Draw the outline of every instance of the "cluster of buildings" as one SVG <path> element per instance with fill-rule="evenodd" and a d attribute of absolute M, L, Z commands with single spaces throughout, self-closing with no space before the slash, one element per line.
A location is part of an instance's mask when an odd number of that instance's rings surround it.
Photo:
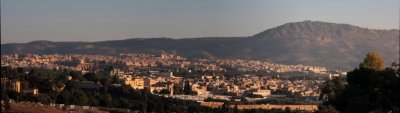
<path fill-rule="evenodd" d="M 227 66 L 236 68 L 243 71 L 263 71 L 283 73 L 284 72 L 309 72 L 321 74 L 327 74 L 325 73 L 329 70 L 327 68 L 323 67 L 312 66 L 296 65 L 290 65 L 278 64 L 267 62 L 258 61 L 250 60 L 246 60 L 234 59 L 236 60 L 230 59 L 221 59 L 223 60 L 218 60 L 215 62 L 219 65 Z"/>
<path fill-rule="evenodd" d="M 11 80 L 4 78 L 2 78 L 1 81 L 1 85 L 4 86 L 8 86 L 3 88 L 7 88 L 3 90 L 8 90 L 13 91 L 18 93 L 31 94 L 35 95 L 39 94 L 39 90 L 36 88 L 24 88 L 23 90 L 21 83 L 21 81 L 15 80 Z"/>
<path fill-rule="evenodd" d="M 108 66 L 112 66 L 116 69 L 114 74 L 133 74 L 134 72 L 145 71 L 151 71 L 156 72 L 161 70 L 176 71 L 185 70 L 190 72 L 196 70 L 200 70 L 204 71 L 208 70 L 217 71 L 222 71 L 229 67 L 230 68 L 235 68 L 241 71 L 247 72 L 248 71 L 262 71 L 283 73 L 284 72 L 309 72 L 323 74 L 327 74 L 328 70 L 324 67 L 297 65 L 290 65 L 278 64 L 267 62 L 237 59 L 220 59 L 216 60 L 198 59 L 191 59 L 189 60 L 180 56 L 168 54 L 155 55 L 143 54 L 121 54 L 116 56 L 98 55 L 69 54 L 65 55 L 54 54 L 50 55 L 41 55 L 33 54 L 21 55 L 16 54 L 12 55 L 1 55 L 1 66 L 22 67 L 32 67 L 52 69 L 67 69 L 85 72 L 96 71 L 103 69 Z"/>
<path fill-rule="evenodd" d="M 250 75 L 247 74 L 235 76 L 226 76 L 219 72 L 230 71 L 226 69 L 236 69 L 243 72 L 255 72 L 260 71 L 281 73 L 292 72 L 297 72 L 312 73 L 324 75 L 329 75 L 328 70 L 323 67 L 296 65 L 287 65 L 258 61 L 235 59 L 220 59 L 216 60 L 198 59 L 188 59 L 180 56 L 168 54 L 155 55 L 143 54 L 121 54 L 116 56 L 72 54 L 62 55 L 57 54 L 49 55 L 39 55 L 33 54 L 21 55 L 16 54 L 12 55 L 1 55 L 1 66 L 20 67 L 30 67 L 51 69 L 55 69 L 59 70 L 64 69 L 79 71 L 83 73 L 92 72 L 97 72 L 106 70 L 110 70 L 110 76 L 115 76 L 119 78 L 122 84 L 128 85 L 135 89 L 143 89 L 147 88 L 153 93 L 161 93 L 171 95 L 179 95 L 183 93 L 180 90 L 186 87 L 190 87 L 190 90 L 199 96 L 210 97 L 206 95 L 218 95 L 227 97 L 234 96 L 259 95 L 265 97 L 271 96 L 276 92 L 282 92 L 297 93 L 303 96 L 319 96 L 318 86 L 324 80 L 291 80 L 276 78 L 268 76 Z M 195 76 L 181 76 L 196 72 L 207 72 L 213 72 L 212 74 L 202 73 Z"/>
<path fill-rule="evenodd" d="M 124 77 L 124 83 L 136 89 L 141 89 L 148 88 L 151 92 L 156 94 L 164 90 L 168 91 L 167 95 L 164 94 L 164 96 L 182 99 L 189 100 L 203 101 L 208 98 L 212 98 L 222 100 L 231 100 L 231 97 L 240 96 L 247 97 L 247 95 L 259 95 L 265 98 L 270 97 L 274 97 L 274 95 L 285 95 L 300 94 L 300 96 L 313 97 L 318 97 L 320 93 L 319 86 L 324 80 L 287 80 L 276 78 L 266 77 L 252 76 L 230 77 L 229 78 L 222 75 L 204 75 L 200 77 L 193 78 L 189 78 L 175 77 L 172 73 L 169 75 L 161 75 L 156 77 L 148 76 Z M 173 92 L 176 90 L 175 86 L 182 88 L 186 86 L 184 85 L 189 85 L 191 91 L 195 92 L 196 96 L 190 96 L 177 93 Z M 282 92 L 280 93 L 274 93 L 275 92 Z M 251 98 L 247 99 L 251 101 Z"/>

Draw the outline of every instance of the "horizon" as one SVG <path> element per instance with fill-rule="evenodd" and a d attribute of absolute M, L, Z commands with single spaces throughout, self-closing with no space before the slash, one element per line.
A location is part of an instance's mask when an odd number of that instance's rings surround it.
<path fill-rule="evenodd" d="M 381 29 L 367 28 L 350 24 L 346 23 L 338 23 L 322 21 L 314 20 L 302 20 L 304 21 L 290 22 L 284 23 L 280 25 L 269 28 L 266 29 L 252 35 L 246 36 L 226 36 L 214 37 L 210 36 L 206 37 L 186 37 L 182 38 L 168 37 L 158 36 L 160 37 L 142 37 L 119 39 L 107 39 L 103 40 L 85 41 L 78 41 L 80 40 L 72 41 L 61 41 L 43 40 L 34 40 L 27 42 L 21 42 L 1 43 L 2 45 L 5 44 L 12 44 L 25 43 L 38 42 L 42 41 L 55 42 L 89 42 L 87 43 L 96 42 L 112 41 L 121 40 L 138 39 L 155 39 L 159 38 L 174 39 L 187 39 L 204 38 L 242 38 L 251 37 L 261 32 L 275 28 L 286 24 L 293 23 L 299 23 L 309 21 L 314 22 L 318 22 L 334 24 L 349 25 L 356 27 L 360 27 L 362 29 L 379 30 L 400 30 L 398 29 Z"/>
<path fill-rule="evenodd" d="M 377 1 L 359 1 L 314 1 L 310 2 L 298 1 L 219 1 L 217 2 L 205 1 L 166 2 L 157 0 L 151 1 L 94 1 L 90 0 L 80 1 L 24 1 L 9 0 L 5 1 L 1 1 L 1 40 L 1 44 L 14 43 L 25 43 L 38 40 L 43 40 L 57 42 L 91 42 L 113 40 L 120 40 L 136 38 L 150 38 L 167 37 L 175 39 L 188 38 L 211 37 L 243 37 L 250 36 L 268 29 L 288 23 L 295 22 L 300 22 L 306 20 L 348 24 L 364 28 L 388 30 L 397 29 L 399 24 L 398 7 L 400 2 L 395 0 Z"/>

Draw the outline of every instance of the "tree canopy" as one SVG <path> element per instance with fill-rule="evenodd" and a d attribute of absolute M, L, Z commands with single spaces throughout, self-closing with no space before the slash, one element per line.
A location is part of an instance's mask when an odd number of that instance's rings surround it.
<path fill-rule="evenodd" d="M 369 52 L 366 56 L 364 60 L 360 65 L 359 67 L 362 68 L 369 69 L 373 70 L 378 71 L 384 70 L 384 61 L 380 54 L 376 52 Z"/>
<path fill-rule="evenodd" d="M 320 97 L 323 101 L 323 105 L 319 111 L 333 111 L 337 110 L 341 112 L 367 113 L 368 112 L 399 112 L 400 102 L 397 100 L 400 100 L 400 78 L 396 74 L 399 67 L 392 67 L 384 68 L 384 62 L 380 55 L 374 52 L 369 52 L 361 65 L 357 68 L 352 71 L 348 72 L 347 77 L 337 77 L 324 83 L 321 88 L 321 93 Z M 329 106 L 333 106 L 335 110 L 331 107 Z"/>

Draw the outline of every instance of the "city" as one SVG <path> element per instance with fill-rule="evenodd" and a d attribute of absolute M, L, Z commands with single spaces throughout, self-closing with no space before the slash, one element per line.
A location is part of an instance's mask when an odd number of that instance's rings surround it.
<path fill-rule="evenodd" d="M 2 56 L 1 66 L 19 67 L 28 68 L 41 68 L 55 70 L 70 70 L 77 71 L 83 74 L 88 73 L 95 73 L 109 69 L 109 76 L 113 76 L 118 77 L 120 83 L 115 85 L 128 85 L 135 89 L 141 89 L 148 88 L 151 93 L 159 94 L 165 90 L 170 94 L 164 96 L 188 100 L 203 101 L 208 98 L 227 100 L 231 100 L 233 96 L 244 96 L 247 101 L 253 101 L 276 97 L 289 96 L 297 94 L 301 96 L 308 97 L 308 101 L 317 100 L 319 93 L 319 84 L 333 76 L 342 76 L 346 74 L 345 72 L 335 71 L 329 71 L 323 67 L 296 65 L 288 65 L 268 63 L 268 62 L 225 59 L 217 60 L 195 59 L 189 60 L 183 57 L 169 54 L 161 54 L 157 56 L 145 54 L 121 54 L 117 56 L 89 55 L 74 54 L 70 55 L 41 55 L 29 54 L 25 56 L 15 55 L 6 55 Z M 186 96 L 181 92 L 174 92 L 178 87 L 183 88 L 188 83 L 196 96 Z M 287 76 L 298 76 L 298 79 L 293 79 L 281 78 Z M 68 76 L 70 81 L 73 76 Z M 255 97 L 259 98 L 249 98 L 248 96 Z M 84 83 L 87 81 L 80 81 Z"/>
<path fill-rule="evenodd" d="M 400 59 L 399 0 L 365 0 L 325 1 L 303 0 L 290 1 L 286 0 L 176 0 L 172 1 L 158 0 L 34 0 L 0 0 L 0 49 L 1 113 L 400 113 Z"/>

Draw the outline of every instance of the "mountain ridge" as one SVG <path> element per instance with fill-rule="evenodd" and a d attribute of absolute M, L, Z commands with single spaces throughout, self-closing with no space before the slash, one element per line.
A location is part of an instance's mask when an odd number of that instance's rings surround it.
<path fill-rule="evenodd" d="M 46 54 L 54 54 L 52 53 L 65 54 L 75 53 L 84 54 L 105 54 L 110 55 L 121 53 L 144 53 L 155 54 L 164 52 L 175 53 L 182 56 L 189 57 L 216 58 L 238 58 L 262 60 L 286 64 L 299 64 L 321 66 L 326 66 L 332 69 L 350 70 L 356 67 L 366 53 L 370 51 L 376 51 L 382 54 L 387 64 L 398 60 L 398 42 L 399 30 L 381 30 L 364 28 L 347 24 L 340 24 L 317 21 L 304 21 L 299 22 L 287 23 L 264 31 L 248 37 L 209 37 L 176 39 L 163 37 L 159 38 L 134 38 L 122 40 L 114 40 L 90 42 L 63 42 L 41 41 L 34 41 L 27 43 L 14 43 L 1 45 L 1 54 L 12 54 L 16 53 L 21 54 L 25 53 Z"/>

